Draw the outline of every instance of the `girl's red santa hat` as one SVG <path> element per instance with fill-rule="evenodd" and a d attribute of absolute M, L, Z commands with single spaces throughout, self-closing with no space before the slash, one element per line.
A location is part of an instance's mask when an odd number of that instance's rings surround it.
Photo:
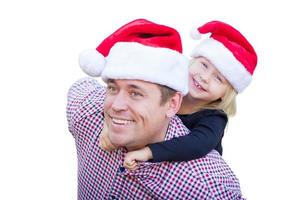
<path fill-rule="evenodd" d="M 95 49 L 85 51 L 81 53 L 79 60 L 81 68 L 89 75 L 96 77 L 101 76 L 104 81 L 111 79 L 133 79 L 146 81 L 167 86 L 185 95 L 188 91 L 188 60 L 182 53 L 182 47 L 180 35 L 175 29 L 167 26 L 154 23 L 144 19 L 137 19 L 121 27 L 108 37 L 102 41 L 100 45 Z"/>
<path fill-rule="evenodd" d="M 251 44 L 247 40 L 240 32 L 231 26 L 223 22 L 217 21 L 211 21 L 196 29 L 191 31 L 191 37 L 194 39 L 200 39 L 202 34 L 211 33 L 210 37 L 202 40 L 199 45 L 195 47 L 191 54 L 194 58 L 202 56 L 206 58 L 215 65 L 215 66 L 222 74 L 231 84 L 238 93 L 242 92 L 246 87 L 250 84 L 254 70 L 257 64 L 257 56 L 255 51 Z"/>

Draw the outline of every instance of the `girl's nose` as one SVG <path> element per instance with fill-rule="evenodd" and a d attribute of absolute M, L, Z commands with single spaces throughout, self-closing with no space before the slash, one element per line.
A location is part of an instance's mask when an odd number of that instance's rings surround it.
<path fill-rule="evenodd" d="M 203 74 L 199 74 L 199 78 L 201 82 L 208 83 L 209 81 L 209 77 L 208 73 L 201 73 Z"/>

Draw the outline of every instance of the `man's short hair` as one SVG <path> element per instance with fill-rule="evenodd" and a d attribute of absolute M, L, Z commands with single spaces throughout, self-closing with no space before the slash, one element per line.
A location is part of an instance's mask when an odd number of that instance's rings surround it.
<path fill-rule="evenodd" d="M 161 92 L 161 98 L 160 105 L 164 105 L 170 98 L 174 96 L 177 91 L 173 89 L 163 85 L 158 85 L 159 89 Z"/>

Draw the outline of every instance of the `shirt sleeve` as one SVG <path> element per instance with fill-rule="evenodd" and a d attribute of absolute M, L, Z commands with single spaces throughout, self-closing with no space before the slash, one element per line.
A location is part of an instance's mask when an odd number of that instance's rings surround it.
<path fill-rule="evenodd" d="M 95 79 L 89 78 L 83 78 L 74 83 L 70 88 L 68 92 L 67 99 L 67 107 L 66 111 L 69 131 L 75 137 L 76 137 L 76 133 L 75 126 L 76 122 L 80 121 L 81 119 L 85 117 L 89 114 L 89 110 L 83 108 L 87 107 L 86 105 L 90 104 L 92 98 L 95 97 L 95 94 L 99 93 L 104 95 L 105 89 L 105 88 L 98 83 Z"/>
<path fill-rule="evenodd" d="M 221 140 L 222 139 L 227 122 L 227 117 L 223 114 L 216 114 L 211 114 L 201 118 L 191 130 L 191 132 L 187 135 L 179 137 L 166 141 L 158 143 L 150 144 L 149 147 L 151 149 L 153 156 L 152 162 L 173 161 L 187 161 L 199 158 L 204 156 L 216 147 Z"/>

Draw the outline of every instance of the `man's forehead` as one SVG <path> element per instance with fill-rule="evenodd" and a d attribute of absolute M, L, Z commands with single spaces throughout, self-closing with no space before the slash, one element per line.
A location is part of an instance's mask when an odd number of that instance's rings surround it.
<path fill-rule="evenodd" d="M 144 89 L 151 88 L 158 88 L 158 84 L 146 81 L 133 79 L 108 79 L 107 84 L 112 84 L 121 85 L 132 88 L 141 88 L 139 89 L 146 88 Z"/>

